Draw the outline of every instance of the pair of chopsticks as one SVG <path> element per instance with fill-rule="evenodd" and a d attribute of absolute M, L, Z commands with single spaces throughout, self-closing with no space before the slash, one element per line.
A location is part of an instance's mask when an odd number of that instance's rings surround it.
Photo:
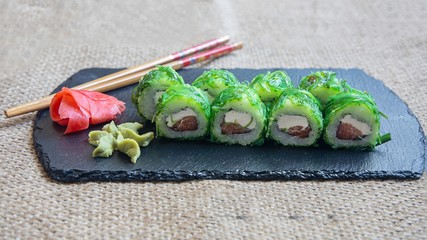
<path fill-rule="evenodd" d="M 225 45 L 230 39 L 228 35 L 220 38 L 214 39 L 171 54 L 167 56 L 129 68 L 117 72 L 94 80 L 72 88 L 74 89 L 104 92 L 116 89 L 136 83 L 146 74 L 158 65 L 167 65 L 177 70 L 181 69 L 195 63 L 217 58 L 230 53 L 243 47 L 243 43 L 237 43 Z M 20 115 L 34 111 L 48 108 L 54 95 L 54 94 L 41 98 L 41 99 L 23 104 L 9 109 L 4 112 L 7 117 L 11 117 Z"/>

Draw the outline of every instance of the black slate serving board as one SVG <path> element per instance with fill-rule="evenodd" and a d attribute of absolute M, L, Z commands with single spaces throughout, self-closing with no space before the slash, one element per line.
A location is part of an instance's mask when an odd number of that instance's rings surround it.
<path fill-rule="evenodd" d="M 141 148 L 141 156 L 136 164 L 131 163 L 126 155 L 116 152 L 111 158 L 92 158 L 91 154 L 94 148 L 86 141 L 89 131 L 102 128 L 103 124 L 92 126 L 88 130 L 63 136 L 64 128 L 51 121 L 48 110 L 38 112 L 33 133 L 35 147 L 44 168 L 53 179 L 63 182 L 109 181 L 148 181 L 210 179 L 255 180 L 329 179 L 412 179 L 421 177 L 424 169 L 425 155 L 425 137 L 419 122 L 404 102 L 381 82 L 372 78 L 359 69 L 329 69 L 336 72 L 339 77 L 347 79 L 348 83 L 356 88 L 370 92 L 376 100 L 380 110 L 388 115 L 388 119 L 382 119 L 381 133 L 391 132 L 392 140 L 378 147 L 373 151 L 334 150 L 322 143 L 319 147 L 301 148 L 288 148 L 268 142 L 260 147 L 229 146 L 202 141 L 172 141 L 164 139 L 156 139 L 146 148 Z M 121 69 L 107 69 L 93 68 L 82 70 L 72 76 L 57 88 L 54 93 L 64 86 L 71 87 L 112 73 Z M 127 110 L 116 119 L 117 123 L 141 120 L 130 100 L 133 85 L 107 93 L 127 103 Z M 229 69 L 241 81 L 249 81 L 256 75 L 273 69 Z M 319 69 L 285 69 L 297 86 L 301 77 Z M 206 69 L 186 69 L 178 71 L 189 84 Z M 155 131 L 152 123 L 146 123 L 142 132 Z"/>

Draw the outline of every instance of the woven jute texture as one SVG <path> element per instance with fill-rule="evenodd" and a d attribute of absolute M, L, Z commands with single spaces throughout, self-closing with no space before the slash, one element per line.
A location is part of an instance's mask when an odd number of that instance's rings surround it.
<path fill-rule="evenodd" d="M 49 94 L 55 87 L 80 69 L 94 67 L 125 67 L 135 65 L 201 41 L 226 34 L 245 43 L 245 49 L 209 63 L 203 67 L 233 68 L 238 67 L 254 68 L 275 67 L 301 68 L 310 67 L 360 68 L 383 82 L 408 104 L 420 121 L 427 130 L 427 6 L 425 1 L 248 1 L 113 1 L 109 2 L 51 1 L 5 1 L 0 1 L 0 108 L 5 109 Z M 229 181 L 218 180 L 175 183 L 107 183 L 63 184 L 52 181 L 45 173 L 35 153 L 32 138 L 32 131 L 35 113 L 9 119 L 0 115 L 0 239 L 29 239 L 33 238 L 56 239 L 324 239 L 426 239 L 427 214 L 426 177 L 412 181 Z"/>

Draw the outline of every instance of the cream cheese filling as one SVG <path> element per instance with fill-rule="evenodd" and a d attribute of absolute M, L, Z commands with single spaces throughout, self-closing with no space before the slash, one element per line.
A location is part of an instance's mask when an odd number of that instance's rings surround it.
<path fill-rule="evenodd" d="M 308 127 L 309 127 L 309 123 L 306 117 L 294 115 L 290 115 L 282 114 L 284 115 L 280 115 L 277 120 L 277 124 L 279 129 L 282 130 L 292 128 L 290 127 L 300 126 L 304 129 Z"/>
<path fill-rule="evenodd" d="M 191 116 L 197 116 L 195 112 L 190 108 L 186 108 L 180 111 L 167 116 L 166 119 L 166 123 L 168 127 L 172 127 L 176 122 L 184 118 L 184 117 Z"/>
<path fill-rule="evenodd" d="M 254 129 L 256 125 L 256 122 L 254 121 L 252 116 L 247 113 L 245 113 L 233 110 L 231 110 L 226 113 L 225 112 L 224 122 L 227 123 L 236 123 L 243 127 L 250 129 Z"/>
<path fill-rule="evenodd" d="M 362 132 L 362 135 L 368 135 L 372 133 L 372 131 L 369 125 L 354 118 L 349 114 L 345 115 L 340 121 L 343 123 L 351 124 L 354 128 L 356 128 Z"/>

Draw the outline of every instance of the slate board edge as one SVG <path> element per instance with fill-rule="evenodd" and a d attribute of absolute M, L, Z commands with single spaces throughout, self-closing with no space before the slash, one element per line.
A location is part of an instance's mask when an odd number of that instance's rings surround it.
<path fill-rule="evenodd" d="M 34 121 L 33 142 L 35 149 L 44 169 L 53 180 L 60 182 L 65 182 L 69 183 L 76 182 L 103 181 L 116 181 L 120 182 L 135 181 L 186 181 L 208 179 L 239 180 L 304 180 L 378 180 L 399 179 L 403 180 L 420 179 L 425 169 L 425 164 L 421 172 L 403 171 L 382 172 L 362 171 L 351 172 L 323 170 L 325 171 L 299 171 L 295 170 L 273 171 L 254 172 L 250 171 L 224 171 L 226 172 L 204 170 L 200 171 L 147 171 L 135 170 L 127 172 L 125 171 L 84 171 L 76 169 L 66 171 L 50 167 L 50 158 L 42 152 L 43 146 L 37 144 L 36 137 L 37 133 L 40 129 L 37 128 L 35 122 L 40 119 L 43 111 L 38 111 Z M 418 119 L 405 102 L 393 91 L 385 86 L 383 82 L 367 74 L 362 69 L 354 68 L 340 68 L 344 70 L 356 70 L 363 71 L 365 74 L 385 87 L 405 104 L 408 110 L 409 115 L 415 118 L 419 125 L 419 132 L 421 133 L 420 146 L 423 150 L 423 154 L 420 159 L 425 163 L 426 157 L 427 146 L 426 137 Z M 86 68 L 80 70 L 69 77 L 66 81 L 70 80 L 75 75 L 81 72 L 96 69 L 109 69 L 107 68 Z M 62 84 L 51 93 L 53 94 L 61 88 Z M 245 69 L 243 68 L 234 68 L 228 70 L 239 69 Z M 123 68 L 113 68 L 118 71 Z M 285 68 L 273 68 L 276 69 L 287 69 Z M 327 70 L 334 68 L 325 68 Z"/>

